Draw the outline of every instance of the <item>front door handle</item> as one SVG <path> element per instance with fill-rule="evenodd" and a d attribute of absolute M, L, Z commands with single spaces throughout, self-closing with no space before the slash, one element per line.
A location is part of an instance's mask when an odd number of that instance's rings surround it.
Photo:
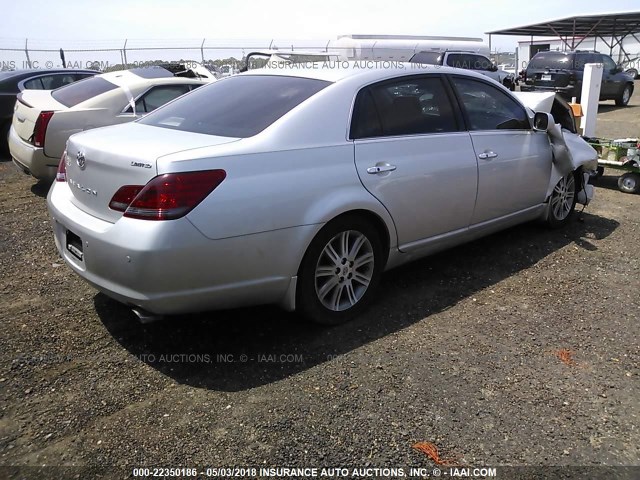
<path fill-rule="evenodd" d="M 488 151 L 478 154 L 478 158 L 483 159 L 490 159 L 494 158 L 498 156 L 498 154 L 492 151 Z"/>
<path fill-rule="evenodd" d="M 394 165 L 385 164 L 387 165 L 378 165 L 371 167 L 367 168 L 367 173 L 371 174 L 375 174 L 385 172 L 390 172 L 396 170 L 397 167 Z"/>

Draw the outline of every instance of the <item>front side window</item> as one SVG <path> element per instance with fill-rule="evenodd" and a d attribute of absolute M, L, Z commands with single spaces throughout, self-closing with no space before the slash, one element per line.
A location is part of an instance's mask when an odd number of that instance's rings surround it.
<path fill-rule="evenodd" d="M 484 82 L 472 79 L 455 76 L 451 78 L 467 114 L 470 130 L 500 130 L 504 129 L 513 130 L 527 129 L 531 128 L 525 109 L 506 93 L 501 91 L 497 88 Z"/>
<path fill-rule="evenodd" d="M 372 137 L 425 134 L 457 131 L 458 128 L 450 99 L 440 77 L 428 77 L 408 78 L 377 84 L 366 88 L 359 92 L 355 105 L 351 128 L 351 139 Z"/>
<path fill-rule="evenodd" d="M 242 76 L 228 77 L 198 89 L 191 94 L 159 109 L 138 121 L 143 124 L 197 133 L 228 137 L 245 138 L 258 134 L 288 112 L 309 98 L 328 86 L 331 82 L 315 79 L 287 76 L 265 75 Z"/>

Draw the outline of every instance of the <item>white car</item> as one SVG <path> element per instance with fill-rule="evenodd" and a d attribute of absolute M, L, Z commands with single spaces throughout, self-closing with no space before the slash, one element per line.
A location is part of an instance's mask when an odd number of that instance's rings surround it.
<path fill-rule="evenodd" d="M 99 127 L 129 122 L 186 93 L 204 84 L 215 80 L 212 74 L 204 79 L 202 75 L 189 69 L 150 67 L 102 74 L 53 90 L 27 90 L 18 95 L 9 136 L 9 150 L 14 163 L 21 171 L 43 180 L 53 180 L 68 138 L 75 133 Z"/>
<path fill-rule="evenodd" d="M 274 302 L 320 323 L 338 324 L 360 313 L 375 297 L 375 289 L 383 270 L 526 221 L 543 219 L 556 228 L 570 221 L 577 203 L 588 204 L 594 189 L 586 182 L 598 155 L 581 137 L 555 124 L 550 95 L 526 95 L 526 103 L 541 111 L 533 112 L 504 87 L 482 75 L 462 69 L 401 64 L 394 68 L 368 69 L 351 62 L 346 68 L 260 69 L 222 79 L 181 98 L 132 123 L 82 133 L 71 137 L 47 200 L 57 247 L 67 264 L 84 279 L 108 295 L 134 308 L 141 318 Z"/>

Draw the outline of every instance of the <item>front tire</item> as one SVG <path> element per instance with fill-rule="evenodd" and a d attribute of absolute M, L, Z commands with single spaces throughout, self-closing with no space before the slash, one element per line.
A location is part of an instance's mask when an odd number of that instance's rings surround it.
<path fill-rule="evenodd" d="M 619 97 L 615 99 L 615 102 L 617 106 L 625 106 L 629 103 L 633 90 L 631 86 L 627 84 L 623 89 Z"/>
<path fill-rule="evenodd" d="M 549 200 L 548 212 L 546 222 L 552 228 L 560 228 L 569 222 L 574 213 L 577 198 L 576 177 L 575 172 L 571 172 L 559 180 L 553 190 Z"/>
<path fill-rule="evenodd" d="M 618 186 L 621 192 L 632 194 L 635 193 L 640 193 L 640 174 L 632 172 L 628 172 L 618 178 Z"/>
<path fill-rule="evenodd" d="M 318 233 L 307 250 L 300 267 L 296 302 L 298 311 L 309 320 L 324 325 L 336 325 L 344 323 L 359 315 L 371 302 L 382 273 L 384 253 L 380 235 L 370 223 L 358 216 L 343 216 L 329 223 Z"/>

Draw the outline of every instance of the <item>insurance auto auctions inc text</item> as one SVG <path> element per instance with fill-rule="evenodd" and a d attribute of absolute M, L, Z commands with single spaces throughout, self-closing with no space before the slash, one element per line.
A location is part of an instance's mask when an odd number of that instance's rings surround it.
<path fill-rule="evenodd" d="M 236 476 L 241 477 L 264 478 L 387 478 L 435 478 L 444 477 L 487 478 L 496 477 L 496 468 L 449 467 L 441 469 L 437 467 L 433 468 L 415 467 L 408 468 L 398 467 L 361 467 L 349 468 L 343 467 L 321 468 L 311 467 L 307 468 L 281 467 L 262 467 L 258 468 L 207 468 L 204 474 L 209 477 L 228 478 Z"/>

